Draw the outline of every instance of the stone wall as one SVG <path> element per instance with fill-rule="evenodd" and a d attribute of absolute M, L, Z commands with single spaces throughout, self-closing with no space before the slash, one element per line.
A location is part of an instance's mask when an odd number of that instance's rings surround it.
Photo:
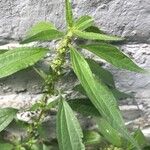
<path fill-rule="evenodd" d="M 106 32 L 126 38 L 126 44 L 121 45 L 121 49 L 131 56 L 135 61 L 138 64 L 142 67 L 149 69 L 150 67 L 150 1 L 148 0 L 78 0 L 73 0 L 73 5 L 74 13 L 75 17 L 85 14 L 93 16 L 97 25 Z M 8 47 L 14 47 L 19 46 L 15 43 L 18 41 L 24 36 L 28 28 L 29 28 L 34 24 L 39 21 L 50 21 L 54 23 L 58 28 L 63 29 L 65 25 L 64 16 L 64 5 L 62 0 L 4 0 L 0 0 L 0 42 L 1 48 Z M 130 92 L 134 93 L 137 105 L 132 101 L 127 101 L 123 104 L 122 108 L 126 117 L 128 116 L 127 120 L 136 122 L 142 126 L 146 126 L 150 125 L 150 76 L 116 69 L 109 66 L 108 68 L 112 71 L 115 77 L 116 83 L 118 87 L 123 91 Z M 25 71 L 21 71 L 11 76 L 6 78 L 0 79 L 0 106 L 4 107 L 5 106 L 24 107 L 24 105 L 29 105 L 31 101 L 35 100 L 39 97 L 40 93 L 39 85 L 41 85 L 41 81 L 38 75 L 37 76 L 31 67 Z"/>

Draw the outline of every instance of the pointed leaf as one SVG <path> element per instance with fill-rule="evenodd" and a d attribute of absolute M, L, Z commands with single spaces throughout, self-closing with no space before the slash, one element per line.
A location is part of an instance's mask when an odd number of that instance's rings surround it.
<path fill-rule="evenodd" d="M 100 113 L 99 112 L 90 101 L 88 98 L 83 98 L 85 99 L 73 99 L 68 101 L 69 104 L 73 110 L 86 116 L 98 116 L 96 117 L 100 116 Z"/>
<path fill-rule="evenodd" d="M 93 26 L 89 26 L 89 27 L 85 29 L 85 32 L 91 32 L 96 33 L 105 34 L 104 31 L 100 30 L 98 27 L 91 25 Z"/>
<path fill-rule="evenodd" d="M 130 71 L 141 72 L 144 70 L 142 69 L 138 66 L 128 57 L 123 53 L 116 47 L 112 45 L 108 44 L 100 43 L 102 44 L 94 44 L 84 45 L 80 47 L 86 49 L 100 57 L 110 63 L 119 68 L 130 70 Z"/>
<path fill-rule="evenodd" d="M 0 111 L 0 132 L 3 130 L 9 125 L 16 115 L 17 111 L 16 109 L 8 108 L 1 108 Z"/>
<path fill-rule="evenodd" d="M 111 120 L 116 117 L 111 115 L 113 115 L 114 113 L 110 112 L 112 111 L 116 112 L 118 115 L 119 113 L 119 111 L 115 108 L 117 105 L 113 96 L 106 86 L 102 84 L 102 85 L 98 83 L 96 79 L 94 77 L 92 73 L 88 64 L 81 54 L 80 54 L 73 48 L 71 48 L 71 55 L 73 68 L 78 78 L 86 92 L 88 96 L 91 100 L 92 102 L 95 106 L 100 112 L 101 113 L 102 111 L 102 115 L 103 115 L 109 120 Z M 123 124 L 123 121 L 121 115 L 120 115 L 114 120 L 120 120 Z M 105 104 L 107 103 L 107 100 L 109 100 L 109 104 Z M 111 105 L 111 107 L 108 106 Z M 112 116 L 112 117 L 113 118 L 109 117 Z"/>
<path fill-rule="evenodd" d="M 117 100 L 120 100 L 128 98 L 132 98 L 133 96 L 130 94 L 125 93 L 120 91 L 115 88 L 110 88 L 110 89 L 112 92 L 114 96 Z"/>
<path fill-rule="evenodd" d="M 13 150 L 13 145 L 12 144 L 1 141 L 0 142 L 0 148 L 3 150 Z"/>
<path fill-rule="evenodd" d="M 147 145 L 147 141 L 144 135 L 140 129 L 138 129 L 134 132 L 133 136 L 134 138 L 138 143 L 141 147 L 142 148 Z M 128 147 L 129 149 L 133 149 L 133 147 L 130 143 Z"/>
<path fill-rule="evenodd" d="M 98 82 L 97 80 L 93 75 L 88 64 L 82 55 L 74 48 L 70 46 L 71 52 L 71 58 L 74 71 L 86 92 L 88 96 L 93 104 L 95 106 L 102 116 L 104 118 L 108 121 L 108 123 L 112 125 L 112 127 L 119 131 L 126 139 L 133 143 L 135 147 L 137 147 L 138 150 L 140 149 L 138 145 L 135 141 L 129 134 L 126 129 L 125 125 L 120 112 L 117 105 L 116 101 L 113 95 L 106 85 L 102 82 L 99 80 Z"/>
<path fill-rule="evenodd" d="M 40 32 L 37 33 L 37 34 L 30 36 L 26 37 L 25 40 L 24 40 L 19 44 L 24 44 L 36 41 L 49 41 L 53 40 L 58 39 L 64 36 L 64 33 L 54 29 L 49 29 L 51 30 L 44 30 Z"/>
<path fill-rule="evenodd" d="M 40 22 L 38 23 L 34 25 L 33 24 L 33 28 L 32 26 L 31 28 L 27 33 L 27 37 L 30 37 L 39 33 L 43 31 L 48 30 L 55 29 L 56 30 L 55 26 L 51 23 L 47 22 Z"/>
<path fill-rule="evenodd" d="M 73 33 L 77 36 L 84 39 L 94 40 L 107 41 L 120 41 L 124 39 L 115 36 L 111 36 L 103 34 L 100 34 L 92 32 L 88 32 L 76 30 L 73 30 Z"/>
<path fill-rule="evenodd" d="M 72 27 L 73 25 L 73 15 L 72 11 L 71 0 L 65 0 L 66 16 L 66 19 L 68 27 Z"/>
<path fill-rule="evenodd" d="M 27 32 L 27 35 L 24 41 L 21 42 L 21 44 L 23 44 L 35 41 L 43 41 L 52 40 L 56 38 L 60 38 L 58 37 L 61 36 L 62 33 L 58 31 L 57 30 L 53 24 L 48 22 L 40 22 L 36 24 Z"/>
<path fill-rule="evenodd" d="M 111 87 L 115 87 L 114 78 L 113 80 L 113 75 L 107 70 L 101 67 L 98 63 L 91 59 L 86 59 L 89 65 L 91 70 L 98 78 L 99 79 L 101 80 L 106 84 Z"/>
<path fill-rule="evenodd" d="M 137 142 L 138 142 L 140 146 L 146 146 L 147 142 L 146 138 L 140 129 L 137 129 L 137 130 L 134 134 L 133 136 Z"/>
<path fill-rule="evenodd" d="M 0 54 L 2 54 L 8 51 L 9 50 L 1 49 L 0 50 Z"/>
<path fill-rule="evenodd" d="M 8 76 L 18 71 L 26 68 L 33 65 L 38 61 L 44 57 L 48 51 L 48 49 L 42 48 L 38 48 L 32 47 L 34 48 L 25 47 L 21 47 L 23 48 L 17 48 L 9 51 L 5 53 L 0 55 L 0 78 Z"/>
<path fill-rule="evenodd" d="M 85 90 L 84 89 L 81 84 L 77 84 L 73 89 L 74 90 L 80 93 L 81 93 L 81 94 L 86 96 L 87 95 Z"/>
<path fill-rule="evenodd" d="M 74 29 L 81 30 L 82 31 L 93 25 L 94 21 L 93 21 L 92 17 L 88 16 L 82 16 L 75 22 L 74 27 Z"/>
<path fill-rule="evenodd" d="M 97 144 L 101 143 L 102 139 L 101 136 L 98 132 L 94 131 L 84 131 L 83 135 L 84 133 L 84 139 L 83 140 L 85 145 L 90 145 Z"/>
<path fill-rule="evenodd" d="M 117 100 L 123 100 L 127 98 L 133 98 L 133 95 L 122 92 L 115 88 L 109 88 L 116 99 Z M 73 90 L 77 91 L 86 96 L 87 96 L 87 95 L 84 89 L 81 84 L 76 85 L 73 89 Z"/>
<path fill-rule="evenodd" d="M 83 150 L 85 149 L 83 144 L 82 141 L 83 136 L 81 128 L 77 119 L 74 114 L 72 110 L 66 101 L 62 100 L 61 100 L 59 104 L 59 108 L 57 116 L 57 133 L 59 145 L 60 150 Z"/>
<path fill-rule="evenodd" d="M 112 127 L 106 120 L 101 118 L 102 119 L 98 119 L 97 117 L 96 121 L 98 124 L 98 126 L 100 133 L 104 136 L 106 140 L 110 142 L 112 144 L 116 146 L 121 147 L 122 143 L 122 139 L 121 136 L 118 131 L 113 128 Z"/>
<path fill-rule="evenodd" d="M 113 94 L 116 99 L 119 100 L 120 100 L 133 97 L 132 95 L 122 92 L 116 89 L 114 81 L 113 76 L 109 71 L 101 67 L 98 63 L 91 59 L 86 59 L 86 61 L 87 61 L 92 72 L 98 79 L 98 80 L 102 80 L 109 88 Z M 86 93 L 82 86 L 79 84 L 80 85 L 76 85 L 73 89 L 73 90 L 78 91 L 82 94 L 85 95 L 86 95 Z"/>

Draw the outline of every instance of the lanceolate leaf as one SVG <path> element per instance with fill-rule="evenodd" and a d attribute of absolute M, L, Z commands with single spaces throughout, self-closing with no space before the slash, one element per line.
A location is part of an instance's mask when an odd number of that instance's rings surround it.
<path fill-rule="evenodd" d="M 102 116 L 102 117 L 106 119 L 111 126 L 117 130 L 136 147 L 137 147 L 138 150 L 140 149 L 138 145 L 135 141 L 128 133 L 125 127 L 124 122 L 122 118 L 121 114 L 119 110 L 115 99 L 113 95 L 105 84 L 102 83 L 104 82 L 98 81 L 97 81 L 95 77 L 93 75 L 88 64 L 81 54 L 78 52 L 77 51 L 77 50 L 70 46 L 71 52 L 71 58 L 74 71 L 85 90 L 87 94 L 94 106 L 95 106 Z"/>
<path fill-rule="evenodd" d="M 140 129 L 137 129 L 134 134 L 133 136 L 137 142 L 138 142 L 141 147 L 142 147 L 147 145 L 147 139 L 146 138 Z"/>
<path fill-rule="evenodd" d="M 62 37 L 63 35 L 64 37 L 64 33 L 54 29 L 49 29 L 51 30 L 44 30 L 40 32 L 38 32 L 38 33 L 31 36 L 26 37 L 25 40 L 22 41 L 21 44 L 24 44 L 36 41 L 48 41 L 58 39 Z"/>
<path fill-rule="evenodd" d="M 59 38 L 63 36 L 63 33 L 57 30 L 53 24 L 48 22 L 42 22 L 35 24 L 27 33 L 26 38 L 25 36 L 25 40 L 24 40 L 20 43 L 23 44 L 36 41 L 47 41 Z"/>
<path fill-rule="evenodd" d="M 88 98 L 83 98 L 85 99 L 73 99 L 68 101 L 69 104 L 73 110 L 86 116 L 98 116 L 96 117 L 100 116 L 100 113 L 99 112 L 94 106 Z"/>
<path fill-rule="evenodd" d="M 103 44 L 105 43 L 101 44 L 103 43 L 99 44 L 94 44 L 84 45 L 80 47 L 86 49 L 100 57 L 110 63 L 119 68 L 130 70 L 130 71 L 141 72 L 144 70 L 142 69 L 138 66 L 128 57 L 123 53 L 116 47 L 109 44 Z"/>
<path fill-rule="evenodd" d="M 75 22 L 74 27 L 75 29 L 83 31 L 81 30 L 84 30 L 93 25 L 94 22 L 93 21 L 92 17 L 88 16 L 82 16 Z"/>
<path fill-rule="evenodd" d="M 48 22 L 42 22 L 35 24 L 27 33 L 25 40 L 24 40 L 20 43 L 23 44 L 35 41 L 44 41 L 51 40 L 59 38 L 63 35 L 63 33 L 57 30 L 53 24 Z"/>
<path fill-rule="evenodd" d="M 103 82 L 109 86 L 114 88 L 115 87 L 114 78 L 113 80 L 113 75 L 107 70 L 101 67 L 98 63 L 91 59 L 86 59 L 89 65 L 91 70 L 98 78 L 99 79 L 103 81 Z"/>
<path fill-rule="evenodd" d="M 110 90 L 113 94 L 117 101 L 118 100 L 123 100 L 127 98 L 133 98 L 133 95 L 132 94 L 128 94 L 120 91 L 118 89 L 109 87 Z M 84 89 L 81 84 L 76 85 L 73 89 L 73 90 L 77 91 L 86 96 L 87 96 L 87 95 Z"/>
<path fill-rule="evenodd" d="M 16 109 L 8 108 L 1 108 L 0 111 L 0 132 L 6 128 L 11 122 L 14 118 L 17 112 L 17 110 Z"/>
<path fill-rule="evenodd" d="M 54 29 L 56 30 L 55 26 L 51 23 L 47 22 L 40 22 L 36 24 L 32 27 L 31 28 L 27 33 L 27 36 L 30 37 L 37 34 L 38 33 L 42 32 L 42 31 Z"/>
<path fill-rule="evenodd" d="M 81 94 L 86 96 L 87 95 L 84 89 L 81 84 L 77 84 L 73 89 L 74 90 L 80 93 L 81 93 Z"/>
<path fill-rule="evenodd" d="M 96 118 L 96 122 L 97 122 L 101 135 L 102 133 L 106 140 L 107 140 L 112 144 L 119 147 L 122 145 L 122 140 L 121 136 L 118 131 L 113 128 L 112 127 L 105 119 L 101 118 L 102 119 Z"/>
<path fill-rule="evenodd" d="M 104 34 L 104 32 L 97 27 L 92 25 L 92 26 L 89 27 L 85 29 L 86 32 L 90 32 Z"/>
<path fill-rule="evenodd" d="M 134 138 L 141 147 L 142 148 L 148 144 L 148 142 L 146 138 L 140 129 L 138 129 L 134 132 L 133 136 Z M 129 149 L 133 149 L 133 147 L 130 143 L 128 147 Z"/>
<path fill-rule="evenodd" d="M 72 27 L 73 25 L 73 15 L 72 11 L 71 0 L 65 0 L 66 16 L 66 19 L 68 27 Z"/>
<path fill-rule="evenodd" d="M 92 72 L 98 79 L 98 80 L 102 80 L 109 88 L 113 94 L 116 99 L 119 100 L 120 100 L 133 97 L 132 95 L 122 92 L 116 89 L 114 81 L 113 76 L 109 71 L 103 68 L 95 61 L 91 59 L 86 59 L 86 61 L 87 61 L 90 68 Z M 74 88 L 74 90 L 79 91 L 81 94 L 86 95 L 86 93 L 82 86 L 81 85 L 80 83 L 78 86 L 77 84 Z"/>
<path fill-rule="evenodd" d="M 91 100 L 92 102 L 95 106 L 100 112 L 103 116 L 107 118 L 111 123 L 113 123 L 113 119 L 117 121 L 118 119 L 120 122 L 120 123 L 124 124 L 122 119 L 121 115 L 116 115 L 115 117 L 115 113 L 120 114 L 118 109 L 117 108 L 116 102 L 113 96 L 106 86 L 104 84 L 97 82 L 92 73 L 88 64 L 81 54 L 80 54 L 73 48 L 71 48 L 71 55 L 73 68 L 78 78 L 86 92 L 88 96 Z M 109 103 L 106 102 L 109 101 Z"/>
<path fill-rule="evenodd" d="M 83 134 L 80 126 L 79 123 L 72 110 L 66 101 L 62 100 L 61 99 L 59 106 L 59 108 L 57 116 L 57 132 L 59 147 L 60 150 L 84 150 L 85 148 L 82 142 Z"/>
<path fill-rule="evenodd" d="M 8 51 L 9 50 L 1 49 L 0 50 L 0 54 L 2 54 Z"/>
<path fill-rule="evenodd" d="M 92 32 L 88 32 L 76 30 L 74 30 L 73 33 L 77 36 L 84 39 L 94 40 L 107 41 L 121 41 L 122 39 L 118 37 L 106 35 L 104 34 L 100 34 Z"/>
<path fill-rule="evenodd" d="M 0 78 L 8 76 L 18 71 L 26 68 L 33 65 L 38 61 L 43 58 L 48 51 L 48 49 L 42 48 L 38 48 L 32 47 L 34 48 L 25 47 L 23 48 L 17 48 L 4 53 L 0 55 Z"/>
<path fill-rule="evenodd" d="M 90 68 L 92 72 L 98 79 L 103 81 L 109 88 L 113 94 L 116 99 L 119 100 L 120 100 L 133 97 L 132 95 L 122 92 L 116 89 L 114 81 L 113 76 L 109 71 L 103 68 L 95 61 L 91 59 L 86 59 L 86 61 L 87 61 Z M 82 86 L 80 85 L 82 84 L 77 84 L 79 85 L 76 85 L 73 89 L 80 92 L 81 94 L 86 95 L 86 93 Z"/>
<path fill-rule="evenodd" d="M 125 93 L 120 91 L 115 88 L 110 88 L 110 89 L 112 92 L 114 96 L 117 100 L 123 100 L 127 98 L 132 98 L 134 97 L 130 94 Z"/>

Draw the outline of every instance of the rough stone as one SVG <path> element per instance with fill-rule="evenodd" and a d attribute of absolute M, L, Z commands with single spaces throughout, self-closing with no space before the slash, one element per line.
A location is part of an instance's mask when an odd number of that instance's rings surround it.
<path fill-rule="evenodd" d="M 133 41 L 140 43 L 150 43 L 150 28 L 149 30 L 150 22 L 150 0 L 133 0 L 129 1 L 125 0 L 97 0 L 93 1 L 89 0 L 73 0 L 74 13 L 76 17 L 81 15 L 86 14 L 94 16 L 95 20 L 96 20 L 96 24 L 109 33 L 111 33 L 125 37 L 127 37 L 128 40 Z M 5 43 L 8 41 L 21 39 L 24 35 L 27 29 L 35 23 L 39 21 L 50 21 L 54 23 L 58 28 L 63 28 L 65 24 L 63 11 L 64 9 L 64 5 L 62 0 L 15 0 L 0 0 L 0 7 L 1 11 L 0 18 L 1 25 L 0 26 L 0 43 Z"/>

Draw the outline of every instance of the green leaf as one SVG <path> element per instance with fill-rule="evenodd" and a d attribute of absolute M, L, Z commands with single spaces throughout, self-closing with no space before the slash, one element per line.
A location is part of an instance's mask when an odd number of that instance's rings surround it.
<path fill-rule="evenodd" d="M 36 102 L 35 105 L 34 103 L 30 109 L 30 111 L 35 111 L 40 110 L 38 109 L 42 107 L 42 104 L 40 102 Z"/>
<path fill-rule="evenodd" d="M 103 59 L 110 63 L 119 68 L 126 69 L 132 71 L 139 72 L 143 72 L 143 69 L 142 69 L 138 66 L 128 57 L 123 53 L 116 47 L 112 45 L 103 43 L 99 44 L 95 44 L 83 45 L 79 47 L 86 49 Z"/>
<path fill-rule="evenodd" d="M 72 27 L 73 25 L 73 15 L 72 11 L 71 0 L 65 0 L 66 16 L 66 19 L 68 27 Z"/>
<path fill-rule="evenodd" d="M 81 93 L 81 94 L 86 96 L 87 95 L 84 89 L 81 84 L 77 84 L 73 89 L 74 90 L 80 93 Z"/>
<path fill-rule="evenodd" d="M 141 147 L 141 148 L 147 145 L 147 141 L 144 135 L 140 129 L 138 129 L 134 132 L 133 136 L 134 138 Z M 133 149 L 134 148 L 130 143 L 128 148 L 130 149 Z"/>
<path fill-rule="evenodd" d="M 114 82 L 113 75 L 107 70 L 101 67 L 98 63 L 91 59 L 86 59 L 92 72 L 98 77 L 98 79 L 102 80 L 105 84 L 111 87 L 115 88 L 115 83 Z"/>
<path fill-rule="evenodd" d="M 150 145 L 149 145 L 145 147 L 144 146 L 143 150 L 150 150 Z"/>
<path fill-rule="evenodd" d="M 13 150 L 13 145 L 12 144 L 1 141 L 0 142 L 0 149 L 5 150 Z"/>
<path fill-rule="evenodd" d="M 55 39 L 55 35 L 57 39 L 57 34 L 59 37 L 59 33 L 58 35 L 59 31 L 58 33 L 57 30 L 53 24 L 48 22 L 40 22 L 36 24 L 27 32 L 27 34 L 25 40 L 24 40 L 20 43 L 23 44 L 35 41 L 45 41 L 53 39 L 53 36 Z M 50 35 L 50 32 L 52 32 L 52 35 Z"/>
<path fill-rule="evenodd" d="M 36 41 L 47 41 L 59 38 L 63 36 L 63 33 L 57 30 L 54 25 L 48 22 L 40 22 L 36 24 L 27 32 L 27 34 L 25 40 L 24 40 L 20 43 L 23 44 Z"/>
<path fill-rule="evenodd" d="M 98 116 L 96 117 L 100 116 L 100 113 L 99 112 L 94 106 L 88 98 L 84 98 L 82 99 L 72 99 L 68 101 L 69 104 L 73 110 L 86 116 Z"/>
<path fill-rule="evenodd" d="M 23 39 L 22 43 L 21 41 L 20 44 L 24 44 L 36 41 L 49 41 L 53 40 L 58 39 L 64 36 L 64 33 L 54 29 L 49 29 L 51 30 L 44 30 L 40 32 L 38 32 L 38 33 L 31 36 L 26 37 L 24 41 Z"/>
<path fill-rule="evenodd" d="M 120 91 L 115 88 L 110 88 L 110 89 L 112 92 L 114 96 L 117 100 L 120 100 L 128 98 L 132 98 L 134 97 L 130 94 L 125 93 Z"/>
<path fill-rule="evenodd" d="M 17 111 L 16 109 L 8 108 L 1 108 L 0 111 L 0 132 L 6 128 L 12 121 L 16 115 Z"/>
<path fill-rule="evenodd" d="M 111 123 L 113 123 L 113 119 L 123 124 L 125 124 L 124 123 L 121 116 L 119 111 L 117 108 L 117 106 L 116 101 L 112 94 L 109 90 L 103 83 L 97 82 L 98 81 L 94 78 L 93 73 L 92 73 L 88 64 L 81 54 L 77 52 L 74 48 L 71 48 L 71 55 L 72 63 L 74 71 L 76 74 L 83 87 L 91 101 L 103 116 L 107 118 Z M 115 113 L 117 114 L 119 115 L 115 115 Z"/>
<path fill-rule="evenodd" d="M 61 100 L 59 104 L 59 108 L 57 116 L 57 133 L 59 146 L 60 150 L 83 150 L 85 149 L 83 144 L 82 141 L 83 136 L 81 128 L 77 119 L 74 114 L 72 110 L 66 101 L 62 100 Z"/>
<path fill-rule="evenodd" d="M 133 95 L 122 92 L 115 88 L 110 88 L 109 86 L 109 88 L 113 94 L 117 101 L 118 100 L 123 100 L 127 98 L 133 98 Z M 87 96 L 87 95 L 84 89 L 81 84 L 76 85 L 73 89 L 73 90 L 77 91 L 86 96 Z"/>
<path fill-rule="evenodd" d="M 116 89 L 114 81 L 113 76 L 109 71 L 101 67 L 98 63 L 91 59 L 86 59 L 86 61 L 87 61 L 92 72 L 98 79 L 98 80 L 102 80 L 109 88 L 113 94 L 116 99 L 119 100 L 120 100 L 133 97 L 132 95 L 128 94 L 127 94 Z M 79 84 L 80 85 L 76 85 L 73 89 L 74 90 L 79 91 L 81 94 L 86 95 L 86 93 L 82 86 Z"/>
<path fill-rule="evenodd" d="M 32 47 L 34 48 L 25 47 L 21 47 L 23 48 L 16 48 L 5 53 L 0 55 L 0 78 L 8 76 L 16 72 L 26 68 L 33 65 L 38 61 L 44 57 L 48 51 L 48 49 L 44 48 L 38 48 Z"/>
<path fill-rule="evenodd" d="M 0 54 L 2 54 L 8 51 L 9 50 L 1 49 L 0 50 Z"/>
<path fill-rule="evenodd" d="M 134 134 L 133 136 L 138 143 L 141 147 L 146 146 L 147 142 L 146 138 L 140 129 L 137 129 L 137 130 Z"/>
<path fill-rule="evenodd" d="M 39 33 L 43 31 L 54 29 L 57 30 L 53 24 L 48 22 L 40 22 L 38 23 L 34 25 L 33 24 L 33 28 L 32 26 L 31 28 L 27 33 L 27 37 L 30 37 Z"/>
<path fill-rule="evenodd" d="M 102 82 L 97 80 L 93 75 L 88 64 L 84 58 L 76 49 L 71 46 L 70 45 L 71 53 L 71 59 L 73 68 L 80 82 L 87 94 L 94 106 L 95 106 L 102 116 L 104 118 L 108 121 L 108 123 L 112 125 L 113 128 L 117 130 L 128 140 L 132 143 L 133 143 L 135 147 L 137 147 L 138 150 L 140 150 L 140 149 L 138 145 L 135 141 L 129 134 L 126 129 L 125 125 L 120 112 L 117 105 L 116 100 L 111 92 L 106 85 Z"/>
<path fill-rule="evenodd" d="M 85 32 L 91 32 L 95 33 L 106 34 L 104 32 L 97 27 L 92 25 L 92 26 L 89 27 L 85 29 Z"/>
<path fill-rule="evenodd" d="M 47 41 L 59 38 L 63 36 L 63 33 L 57 30 L 54 25 L 48 22 L 42 22 L 35 24 L 27 33 L 26 38 L 25 36 L 25 40 L 24 40 L 20 43 L 23 44 L 36 41 Z"/>
<path fill-rule="evenodd" d="M 116 146 L 121 147 L 122 143 L 122 139 L 121 136 L 118 131 L 113 128 L 112 127 L 105 119 L 101 118 L 102 119 L 96 118 L 96 122 L 97 122 L 100 133 L 104 136 L 106 140 L 110 142 L 112 144 Z"/>
<path fill-rule="evenodd" d="M 124 39 L 115 36 L 111 36 L 103 34 L 100 34 L 92 32 L 88 32 L 76 30 L 73 30 L 73 33 L 77 36 L 84 39 L 94 40 L 107 41 L 120 41 Z"/>
<path fill-rule="evenodd" d="M 93 25 L 94 21 L 93 21 L 92 17 L 88 16 L 82 16 L 75 22 L 74 27 L 74 29 L 77 30 L 82 30 L 80 31 L 84 30 Z"/>
<path fill-rule="evenodd" d="M 99 133 L 95 131 L 85 131 L 83 132 L 84 136 L 83 140 L 85 145 L 93 145 L 101 143 L 102 139 Z"/>

